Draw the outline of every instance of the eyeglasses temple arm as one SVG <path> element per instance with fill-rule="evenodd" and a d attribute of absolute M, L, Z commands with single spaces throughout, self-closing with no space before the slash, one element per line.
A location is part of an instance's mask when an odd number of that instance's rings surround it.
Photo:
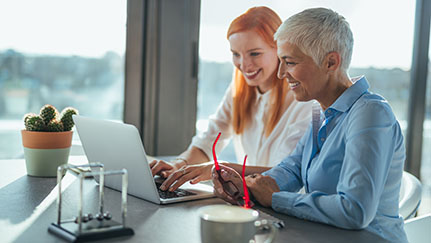
<path fill-rule="evenodd" d="M 244 192 L 244 201 L 245 199 L 244 207 L 246 208 L 250 208 L 250 200 L 247 188 L 247 186 L 245 178 L 245 168 L 247 157 L 247 155 L 245 155 L 244 161 L 242 169 L 243 188 Z"/>
<path fill-rule="evenodd" d="M 221 177 L 220 172 L 219 173 L 220 169 L 217 159 L 215 149 L 216 144 L 218 140 L 221 135 L 221 133 L 220 131 L 215 141 L 214 142 L 212 149 L 213 157 L 216 171 L 218 172 L 220 177 Z"/>

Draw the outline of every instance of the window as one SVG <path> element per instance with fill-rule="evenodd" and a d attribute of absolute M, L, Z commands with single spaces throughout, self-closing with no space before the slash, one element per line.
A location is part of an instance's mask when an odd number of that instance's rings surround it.
<path fill-rule="evenodd" d="M 127 1 L 107 0 L 100 0 L 88 1 L 83 0 L 71 1 L 43 0 L 39 1 L 23 0 L 9 0 L 0 2 L 0 30 L 2 38 L 0 45 L 0 137 L 0 159 L 22 157 L 22 145 L 19 131 L 23 128 L 22 118 L 24 114 L 30 112 L 37 113 L 43 104 L 52 104 L 60 110 L 68 106 L 74 106 L 83 115 L 104 119 L 123 120 L 124 88 L 124 62 L 126 30 Z"/>
<path fill-rule="evenodd" d="M 368 0 L 343 2 L 337 1 L 291 1 L 287 2 L 282 0 L 258 1 L 201 1 L 200 47 L 199 51 L 200 59 L 197 124 L 197 133 L 205 130 L 209 115 L 214 113 L 232 77 L 232 69 L 230 48 L 226 36 L 227 29 L 231 21 L 252 6 L 268 6 L 278 13 L 283 21 L 290 16 L 307 8 L 323 6 L 333 9 L 343 15 L 351 25 L 355 41 L 350 72 L 350 76 L 365 75 L 370 82 L 371 90 L 384 96 L 390 103 L 405 133 L 407 125 L 407 113 L 409 92 L 411 57 L 413 42 L 413 37 L 415 6 L 414 1 L 393 1 L 389 0 L 379 1 Z M 229 147 L 225 158 L 224 153 L 220 154 L 220 158 L 235 160 L 232 146 Z M 388 8 L 392 11 L 383 11 Z"/>

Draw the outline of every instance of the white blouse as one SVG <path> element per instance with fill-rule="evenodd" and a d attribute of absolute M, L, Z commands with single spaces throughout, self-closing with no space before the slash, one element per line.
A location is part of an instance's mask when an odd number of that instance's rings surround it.
<path fill-rule="evenodd" d="M 233 103 L 232 88 L 232 84 L 227 90 L 224 97 L 215 114 L 210 116 L 208 128 L 205 132 L 194 137 L 190 146 L 194 146 L 199 148 L 207 154 L 208 158 L 212 159 L 212 146 L 219 132 L 222 133 L 216 147 L 217 154 L 228 145 L 229 139 L 233 138 L 233 142 L 237 161 L 242 163 L 246 154 L 248 155 L 247 161 L 247 165 L 270 166 L 275 166 L 291 153 L 309 125 L 311 120 L 312 106 L 312 102 L 299 102 L 294 99 L 293 91 L 289 91 L 285 100 L 285 106 L 289 105 L 273 130 L 267 138 L 265 135 L 264 125 L 267 118 L 271 90 L 261 95 L 256 88 L 256 103 L 253 117 L 250 123 L 245 128 L 242 134 L 236 134 L 233 129 L 232 120 Z"/>

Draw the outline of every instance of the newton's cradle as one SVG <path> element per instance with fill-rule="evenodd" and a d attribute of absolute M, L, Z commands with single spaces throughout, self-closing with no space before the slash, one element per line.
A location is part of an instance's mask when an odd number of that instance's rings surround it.
<path fill-rule="evenodd" d="M 70 242 L 81 242 L 106 239 L 116 237 L 134 235 L 134 230 L 126 226 L 127 202 L 127 193 L 128 181 L 127 170 L 123 169 L 114 171 L 104 171 L 104 166 L 100 163 L 91 163 L 81 166 L 68 165 L 66 164 L 58 167 L 57 174 L 58 195 L 57 200 L 57 221 L 52 223 L 47 230 L 53 234 Z M 71 219 L 61 220 L 62 208 L 61 185 L 62 175 L 68 171 L 74 172 L 79 177 L 79 191 L 78 216 Z M 114 220 L 109 212 L 104 210 L 104 177 L 113 175 L 122 175 L 121 208 L 122 222 L 120 223 Z M 83 190 L 84 178 L 99 176 L 99 197 L 98 212 L 93 215 L 92 213 L 83 214 Z M 80 171 L 76 169 L 82 167 L 99 168 L 99 172 Z"/>

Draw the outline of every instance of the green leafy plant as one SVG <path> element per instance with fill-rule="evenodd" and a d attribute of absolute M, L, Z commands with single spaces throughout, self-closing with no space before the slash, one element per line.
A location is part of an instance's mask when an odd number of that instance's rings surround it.
<path fill-rule="evenodd" d="M 72 117 L 72 115 L 78 115 L 78 111 L 74 108 L 70 107 L 63 109 L 60 115 L 58 111 L 54 106 L 47 104 L 42 107 L 40 111 L 39 115 L 33 113 L 29 113 L 24 116 L 24 122 L 26 130 L 31 131 L 56 132 L 70 131 L 73 128 L 74 124 Z"/>

